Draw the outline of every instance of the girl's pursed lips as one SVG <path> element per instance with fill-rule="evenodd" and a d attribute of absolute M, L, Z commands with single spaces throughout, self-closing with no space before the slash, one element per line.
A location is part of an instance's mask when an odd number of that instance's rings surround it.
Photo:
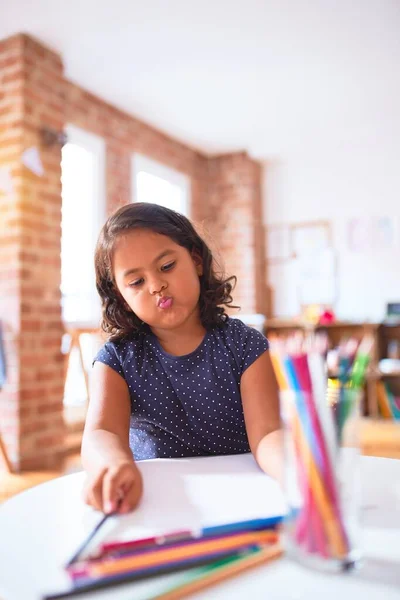
<path fill-rule="evenodd" d="M 166 296 L 162 296 L 164 297 L 159 298 L 157 305 L 160 308 L 168 308 L 172 305 L 172 301 L 173 301 L 172 297 Z"/>

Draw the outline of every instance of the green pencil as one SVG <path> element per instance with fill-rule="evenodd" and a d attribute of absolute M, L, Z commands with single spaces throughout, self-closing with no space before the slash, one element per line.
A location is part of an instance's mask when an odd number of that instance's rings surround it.
<path fill-rule="evenodd" d="M 279 557 L 282 553 L 281 544 L 277 543 L 261 548 L 256 548 L 246 551 L 239 556 L 230 557 L 216 561 L 206 566 L 197 568 L 182 574 L 182 578 L 179 583 L 172 586 L 156 596 L 150 596 L 145 600 L 178 600 L 182 598 L 186 598 L 188 594 L 194 593 L 214 584 L 219 583 L 228 578 L 239 574 L 251 568 L 262 564 Z"/>

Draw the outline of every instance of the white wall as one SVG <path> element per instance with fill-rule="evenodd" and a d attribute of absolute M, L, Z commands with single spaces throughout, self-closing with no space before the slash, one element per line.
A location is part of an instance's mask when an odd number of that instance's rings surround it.
<path fill-rule="evenodd" d="M 353 253 L 348 246 L 347 227 L 349 218 L 364 216 L 394 216 L 400 223 L 400 127 L 388 118 L 386 127 L 380 126 L 371 134 L 353 133 L 350 139 L 334 148 L 305 148 L 303 154 L 265 162 L 264 197 L 264 219 L 267 224 L 294 223 L 318 220 L 330 220 L 332 229 L 334 247 L 337 252 L 337 280 L 338 296 L 335 308 L 337 316 L 344 319 L 381 320 L 385 313 L 386 302 L 400 300 L 400 231 L 397 236 L 396 248 L 392 251 L 371 249 L 361 253 Z M 293 316 L 298 314 L 299 307 L 292 264 L 269 266 L 269 278 L 275 294 L 274 311 L 275 316 Z"/>

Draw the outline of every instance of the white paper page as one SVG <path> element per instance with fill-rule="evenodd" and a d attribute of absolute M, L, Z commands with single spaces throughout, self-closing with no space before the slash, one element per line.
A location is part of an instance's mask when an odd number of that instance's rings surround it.
<path fill-rule="evenodd" d="M 197 531 L 205 527 L 253 519 L 273 517 L 282 515 L 286 509 L 283 495 L 278 484 L 259 469 L 251 455 L 240 455 L 233 462 L 231 457 L 210 457 L 177 461 L 169 460 L 146 461 L 145 474 L 144 494 L 140 507 L 131 514 L 111 518 L 102 528 L 87 551 L 91 552 L 101 542 L 133 540 L 180 530 L 192 530 Z"/>

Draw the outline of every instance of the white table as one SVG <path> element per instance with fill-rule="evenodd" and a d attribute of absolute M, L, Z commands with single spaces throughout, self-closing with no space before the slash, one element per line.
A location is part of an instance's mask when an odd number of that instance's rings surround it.
<path fill-rule="evenodd" d="M 241 576 L 192 596 L 195 600 L 241 600 L 245 599 L 292 600 L 304 599 L 351 600 L 400 599 L 400 460 L 363 457 L 361 463 L 363 487 L 364 547 L 365 565 L 359 572 L 348 575 L 326 575 L 305 569 L 285 558 L 254 569 Z M 38 600 L 42 593 L 64 589 L 68 581 L 62 566 L 96 524 L 101 515 L 83 504 L 81 497 L 83 472 L 53 480 L 21 493 L 0 506 L 0 599 L 5 600 Z M 272 507 L 281 501 L 274 483 L 259 471 L 251 455 L 182 459 L 163 459 L 139 463 L 145 480 L 145 494 L 141 507 L 132 514 L 114 519 L 108 525 L 113 537 L 134 532 L 139 537 L 149 531 L 199 525 L 207 512 L 213 512 L 210 518 L 218 519 L 224 504 L 230 517 L 242 505 L 244 517 L 253 517 L 265 503 L 264 492 L 268 488 L 268 501 Z M 148 583 L 142 581 L 140 589 L 131 584 L 81 596 L 83 600 L 141 600 L 147 596 L 142 591 Z M 219 497 L 220 507 L 214 509 L 209 502 L 212 497 Z"/>

